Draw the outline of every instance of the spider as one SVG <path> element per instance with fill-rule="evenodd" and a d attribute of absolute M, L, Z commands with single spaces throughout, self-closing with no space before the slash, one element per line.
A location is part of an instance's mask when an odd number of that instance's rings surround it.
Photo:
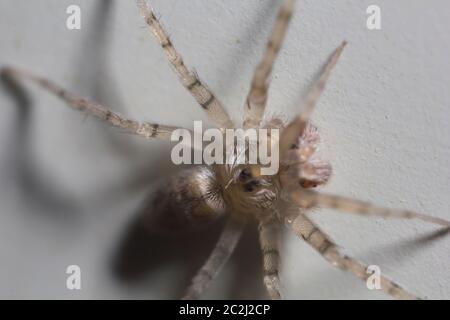
<path fill-rule="evenodd" d="M 346 45 L 345 41 L 334 51 L 306 97 L 301 113 L 286 123 L 277 118 L 263 119 L 268 95 L 268 83 L 272 68 L 283 42 L 294 7 L 295 0 L 285 0 L 280 9 L 261 61 L 257 66 L 244 105 L 244 115 L 243 128 L 275 128 L 281 131 L 279 142 L 280 168 L 276 175 L 266 176 L 259 174 L 259 165 L 236 164 L 232 161 L 222 165 L 198 166 L 185 170 L 174 176 L 156 192 L 155 200 L 145 205 L 151 215 L 147 222 L 156 230 L 164 232 L 177 232 L 180 228 L 208 226 L 222 216 L 226 216 L 227 222 L 210 256 L 194 277 L 183 298 L 188 299 L 198 299 L 218 274 L 234 250 L 247 223 L 255 223 L 258 227 L 260 245 L 263 257 L 264 283 L 270 298 L 281 299 L 279 272 L 279 249 L 282 227 L 286 226 L 310 245 L 331 264 L 364 280 L 368 279 L 367 266 L 344 254 L 328 235 L 307 216 L 310 209 L 317 207 L 329 208 L 366 216 L 379 216 L 387 218 L 418 219 L 450 228 L 450 221 L 406 210 L 384 208 L 362 201 L 315 191 L 315 187 L 323 185 L 329 180 L 332 172 L 331 165 L 317 156 L 319 137 L 317 128 L 310 122 L 310 118 L 330 75 Z M 72 93 L 52 82 L 27 71 L 12 67 L 4 67 L 2 73 L 12 79 L 27 79 L 60 98 L 71 107 L 103 120 L 127 132 L 149 139 L 156 138 L 170 140 L 171 133 L 179 127 L 128 119 L 112 111 L 107 107 Z M 220 102 L 196 74 L 188 69 L 159 21 L 145 0 L 135 0 L 141 14 L 159 43 L 183 86 L 187 89 L 219 129 L 236 128 Z M 381 274 L 381 288 L 388 294 L 399 299 L 417 299 L 416 295 L 410 293 L 385 276 Z"/>

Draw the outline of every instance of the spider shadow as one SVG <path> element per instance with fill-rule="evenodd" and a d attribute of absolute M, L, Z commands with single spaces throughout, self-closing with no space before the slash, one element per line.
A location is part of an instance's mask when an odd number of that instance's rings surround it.
<path fill-rule="evenodd" d="M 89 31 L 83 39 L 78 53 L 73 64 L 76 68 L 74 72 L 75 83 L 79 84 L 77 89 L 89 95 L 93 100 L 110 107 L 112 106 L 119 111 L 125 111 L 122 100 L 119 94 L 118 86 L 111 74 L 110 69 L 108 56 L 111 39 L 110 33 L 107 31 L 111 30 L 110 25 L 115 21 L 110 17 L 114 14 L 113 9 L 116 4 L 116 0 L 101 0 L 96 7 L 89 23 L 90 27 Z M 137 154 L 137 150 L 122 135 L 114 133 L 108 132 L 99 120 L 98 122 L 98 130 L 110 147 L 118 156 Z M 128 162 L 131 157 L 127 156 Z"/>
<path fill-rule="evenodd" d="M 71 225 L 82 210 L 79 200 L 76 199 L 67 192 L 61 182 L 51 178 L 45 174 L 46 168 L 38 167 L 32 152 L 31 139 L 33 133 L 31 129 L 33 114 L 33 104 L 30 96 L 24 86 L 5 72 L 3 70 L 0 75 L 0 84 L 6 94 L 10 97 L 17 112 L 12 142 L 10 142 L 8 165 L 9 169 L 6 177 L 16 183 L 26 200 L 24 203 L 32 209 L 27 211 L 42 213 L 55 221 L 61 221 Z M 131 164 L 130 172 L 127 176 L 127 180 L 109 185 L 103 190 L 98 191 L 83 199 L 84 204 L 90 204 L 97 205 L 103 203 L 111 203 L 111 198 L 122 199 L 138 192 L 157 178 L 178 171 L 174 165 L 170 166 L 166 155 L 170 154 L 169 150 L 170 146 L 161 146 L 165 151 L 157 153 L 161 156 L 154 158 L 150 166 L 147 162 L 142 164 Z"/>
<path fill-rule="evenodd" d="M 385 253 L 379 263 L 389 263 L 390 260 L 383 260 L 384 257 L 388 256 L 393 256 L 397 257 L 396 261 L 399 262 L 403 259 L 414 253 L 424 249 L 432 244 L 436 241 L 442 239 L 450 234 L 450 228 L 440 228 L 440 229 L 429 232 L 422 234 L 417 237 L 407 239 L 403 239 L 399 242 L 392 243 L 376 247 L 373 251 Z M 373 255 L 369 251 L 366 256 L 365 254 L 362 258 L 369 260 L 369 257 Z M 404 253 L 407 252 L 411 254 L 405 255 Z"/>
<path fill-rule="evenodd" d="M 69 216 L 72 222 L 81 210 L 79 202 L 69 195 L 59 181 L 52 179 L 45 175 L 45 168 L 39 168 L 33 160 L 30 142 L 32 134 L 31 129 L 33 102 L 24 86 L 5 72 L 1 72 L 1 82 L 6 94 L 10 96 L 17 110 L 17 119 L 13 137 L 15 138 L 11 142 L 10 163 L 11 169 L 9 175 L 18 186 L 27 199 L 26 204 L 31 207 L 33 212 L 42 212 L 54 219 L 59 217 L 61 221 L 68 221 Z M 76 65 L 82 67 L 77 69 L 81 74 L 86 73 L 86 78 L 82 79 L 83 84 L 92 89 L 92 94 L 100 101 L 105 102 L 120 101 L 114 90 L 114 85 L 111 77 L 104 75 L 108 69 L 104 59 L 108 41 L 107 32 L 107 25 L 104 21 L 109 21 L 108 17 L 111 13 L 115 1 L 102 0 L 96 8 L 93 19 L 94 24 L 93 33 L 89 34 L 89 38 L 85 38 L 85 44 L 79 56 L 80 60 Z M 83 199 L 92 204 L 94 198 L 104 199 L 107 195 L 110 198 L 119 195 L 129 195 L 131 191 L 136 191 L 156 177 L 148 165 L 142 168 L 142 164 L 130 163 L 129 181 L 110 186 L 103 192 L 92 194 L 92 199 Z M 113 133 L 99 121 L 98 129 L 108 140 L 111 146 L 115 146 L 115 151 L 129 162 L 136 158 L 138 150 L 132 149 L 132 144 L 126 144 L 128 138 L 123 134 L 117 134 Z M 162 167 L 162 163 L 167 163 L 167 159 L 158 158 L 153 162 L 151 166 Z M 165 172 L 158 169 L 157 174 L 162 174 Z M 112 89 L 107 89 L 109 85 Z"/>
<path fill-rule="evenodd" d="M 170 236 L 153 233 L 146 228 L 143 221 L 150 212 L 139 212 L 130 222 L 112 257 L 112 273 L 121 283 L 129 287 L 136 287 L 152 273 L 170 266 L 177 266 L 181 275 L 181 280 L 177 279 L 176 283 L 170 286 L 171 290 L 166 298 L 178 298 L 182 297 L 192 278 L 206 260 L 214 246 L 224 225 L 224 219 L 220 219 L 207 228 L 193 232 L 181 230 L 176 236 Z M 250 299 L 261 298 L 263 293 L 261 258 L 256 229 L 247 227 L 235 251 L 230 259 L 231 279 L 229 285 L 221 299 Z M 222 276 L 221 272 L 218 277 Z"/>
<path fill-rule="evenodd" d="M 31 147 L 30 144 L 30 125 L 32 113 L 31 108 L 32 103 L 29 96 L 24 88 L 7 74 L 2 71 L 0 79 L 5 91 L 15 103 L 17 111 L 17 124 L 14 131 L 14 141 L 11 142 L 10 163 L 10 177 L 17 183 L 19 188 L 25 195 L 27 200 L 26 203 L 33 208 L 32 212 L 44 212 L 52 218 L 63 217 L 63 220 L 73 220 L 73 213 L 79 211 L 78 205 L 58 183 L 41 174 L 42 173 L 30 159 L 34 159 L 30 152 Z"/>

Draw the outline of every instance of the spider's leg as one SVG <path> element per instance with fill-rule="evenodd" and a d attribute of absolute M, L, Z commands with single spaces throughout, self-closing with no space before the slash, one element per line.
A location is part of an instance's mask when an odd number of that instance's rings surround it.
<path fill-rule="evenodd" d="M 266 105 L 267 100 L 268 80 L 276 58 L 280 49 L 287 30 L 290 19 L 292 15 L 295 0 L 286 0 L 279 12 L 273 29 L 269 39 L 267 43 L 265 52 L 263 57 L 256 69 L 251 83 L 251 87 L 246 99 L 244 107 L 245 116 L 243 126 L 246 128 L 258 127 L 262 119 Z"/>
<path fill-rule="evenodd" d="M 280 289 L 279 268 L 279 253 L 280 237 L 281 235 L 278 221 L 273 219 L 266 221 L 260 221 L 258 229 L 260 244 L 263 256 L 264 283 L 271 299 L 281 299 Z"/>
<path fill-rule="evenodd" d="M 171 134 L 175 129 L 179 129 L 178 127 L 161 125 L 147 122 L 140 122 L 122 117 L 122 116 L 110 110 L 109 108 L 97 103 L 69 92 L 52 82 L 44 78 L 35 75 L 27 71 L 17 69 L 17 68 L 7 67 L 0 70 L 3 74 L 15 80 L 19 78 L 29 79 L 44 89 L 58 97 L 64 101 L 71 107 L 77 110 L 87 112 L 87 114 L 91 115 L 108 122 L 114 126 L 121 128 L 130 133 L 145 137 L 146 138 L 159 138 L 167 140 L 170 140 Z"/>
<path fill-rule="evenodd" d="M 334 68 L 346 44 L 345 40 L 334 52 L 326 64 L 318 80 L 314 84 L 312 88 L 308 93 L 301 113 L 292 120 L 281 133 L 280 140 L 280 154 L 281 158 L 290 149 L 292 145 L 296 143 L 298 138 L 303 132 L 320 97 L 331 74 L 332 69 Z"/>
<path fill-rule="evenodd" d="M 372 275 L 367 272 L 367 266 L 360 262 L 340 252 L 339 247 L 331 240 L 327 234 L 323 232 L 320 228 L 304 215 L 300 213 L 294 218 L 290 217 L 286 218 L 286 224 L 291 227 L 295 234 L 303 239 L 324 257 L 328 262 L 337 267 L 352 274 L 365 281 Z M 418 299 L 418 297 L 408 292 L 393 281 L 387 278 L 383 275 L 380 275 L 380 282 L 382 290 L 394 297 L 400 299 Z"/>
<path fill-rule="evenodd" d="M 245 225 L 243 222 L 237 221 L 231 218 L 230 217 L 225 226 L 219 239 L 207 260 L 194 277 L 191 284 L 182 298 L 190 300 L 197 299 L 214 279 L 228 260 L 233 252 L 239 240 Z"/>
<path fill-rule="evenodd" d="M 186 67 L 181 56 L 176 50 L 163 27 L 156 17 L 152 10 L 145 0 L 136 0 L 138 7 L 148 26 L 163 49 L 166 56 L 183 85 L 191 94 L 214 122 L 221 128 L 233 128 L 234 126 L 229 116 L 219 101 L 200 79 Z"/>
<path fill-rule="evenodd" d="M 408 210 L 380 207 L 367 202 L 349 198 L 317 192 L 312 190 L 301 189 L 293 192 L 291 195 L 292 200 L 301 207 L 305 208 L 316 207 L 324 207 L 339 210 L 344 212 L 366 216 L 379 216 L 385 218 L 416 219 L 448 227 L 450 227 L 450 221 L 440 218 L 418 213 Z"/>

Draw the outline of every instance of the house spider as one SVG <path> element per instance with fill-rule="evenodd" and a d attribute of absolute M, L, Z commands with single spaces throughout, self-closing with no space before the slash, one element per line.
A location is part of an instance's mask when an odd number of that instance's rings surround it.
<path fill-rule="evenodd" d="M 383 208 L 361 201 L 314 191 L 313 188 L 325 184 L 331 176 L 331 165 L 317 157 L 316 151 L 319 141 L 318 131 L 309 119 L 333 69 L 346 44 L 342 43 L 333 53 L 306 98 L 300 114 L 286 124 L 277 118 L 263 119 L 267 100 L 268 82 L 273 65 L 280 49 L 293 11 L 295 0 L 285 0 L 279 12 L 262 59 L 256 68 L 244 106 L 244 117 L 243 128 L 273 128 L 282 130 L 279 141 L 280 161 L 280 170 L 275 176 L 263 176 L 259 174 L 258 166 L 228 164 L 196 167 L 185 170 L 173 177 L 157 191 L 157 200 L 148 204 L 148 208 L 152 213 L 149 222 L 155 230 L 166 232 L 176 231 L 180 228 L 205 226 L 223 216 L 227 216 L 227 222 L 210 256 L 194 277 L 183 298 L 188 299 L 197 299 L 217 275 L 236 247 L 246 223 L 257 222 L 260 244 L 263 257 L 264 283 L 271 298 L 280 300 L 279 257 L 279 246 L 281 238 L 281 227 L 285 225 L 310 245 L 330 263 L 365 280 L 371 275 L 367 273 L 367 266 L 344 254 L 325 232 L 308 218 L 308 210 L 317 206 L 365 216 L 379 216 L 387 218 L 418 219 L 446 227 L 450 227 L 450 221 L 406 210 Z M 162 26 L 145 0 L 136 0 L 140 12 L 162 48 L 182 84 L 192 95 L 214 123 L 221 129 L 236 128 L 221 103 L 195 73 L 188 69 Z M 178 127 L 138 121 L 126 118 L 97 103 L 78 96 L 43 78 L 14 67 L 7 67 L 2 70 L 4 75 L 14 79 L 28 79 L 65 101 L 69 106 L 105 121 L 128 132 L 148 139 L 155 138 L 170 140 L 171 134 Z M 416 295 L 410 293 L 391 280 L 381 274 L 381 288 L 393 297 L 403 299 L 417 299 Z"/>

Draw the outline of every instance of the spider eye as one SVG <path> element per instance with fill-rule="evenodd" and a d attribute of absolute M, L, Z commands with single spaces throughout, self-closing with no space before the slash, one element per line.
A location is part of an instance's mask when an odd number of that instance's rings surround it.
<path fill-rule="evenodd" d="M 252 178 L 252 175 L 249 169 L 247 168 L 246 168 L 242 170 L 239 175 L 239 181 L 243 182 L 247 181 Z"/>
<path fill-rule="evenodd" d="M 244 185 L 243 187 L 245 192 L 253 192 L 260 184 L 258 180 L 251 180 L 251 181 L 245 184 Z"/>

